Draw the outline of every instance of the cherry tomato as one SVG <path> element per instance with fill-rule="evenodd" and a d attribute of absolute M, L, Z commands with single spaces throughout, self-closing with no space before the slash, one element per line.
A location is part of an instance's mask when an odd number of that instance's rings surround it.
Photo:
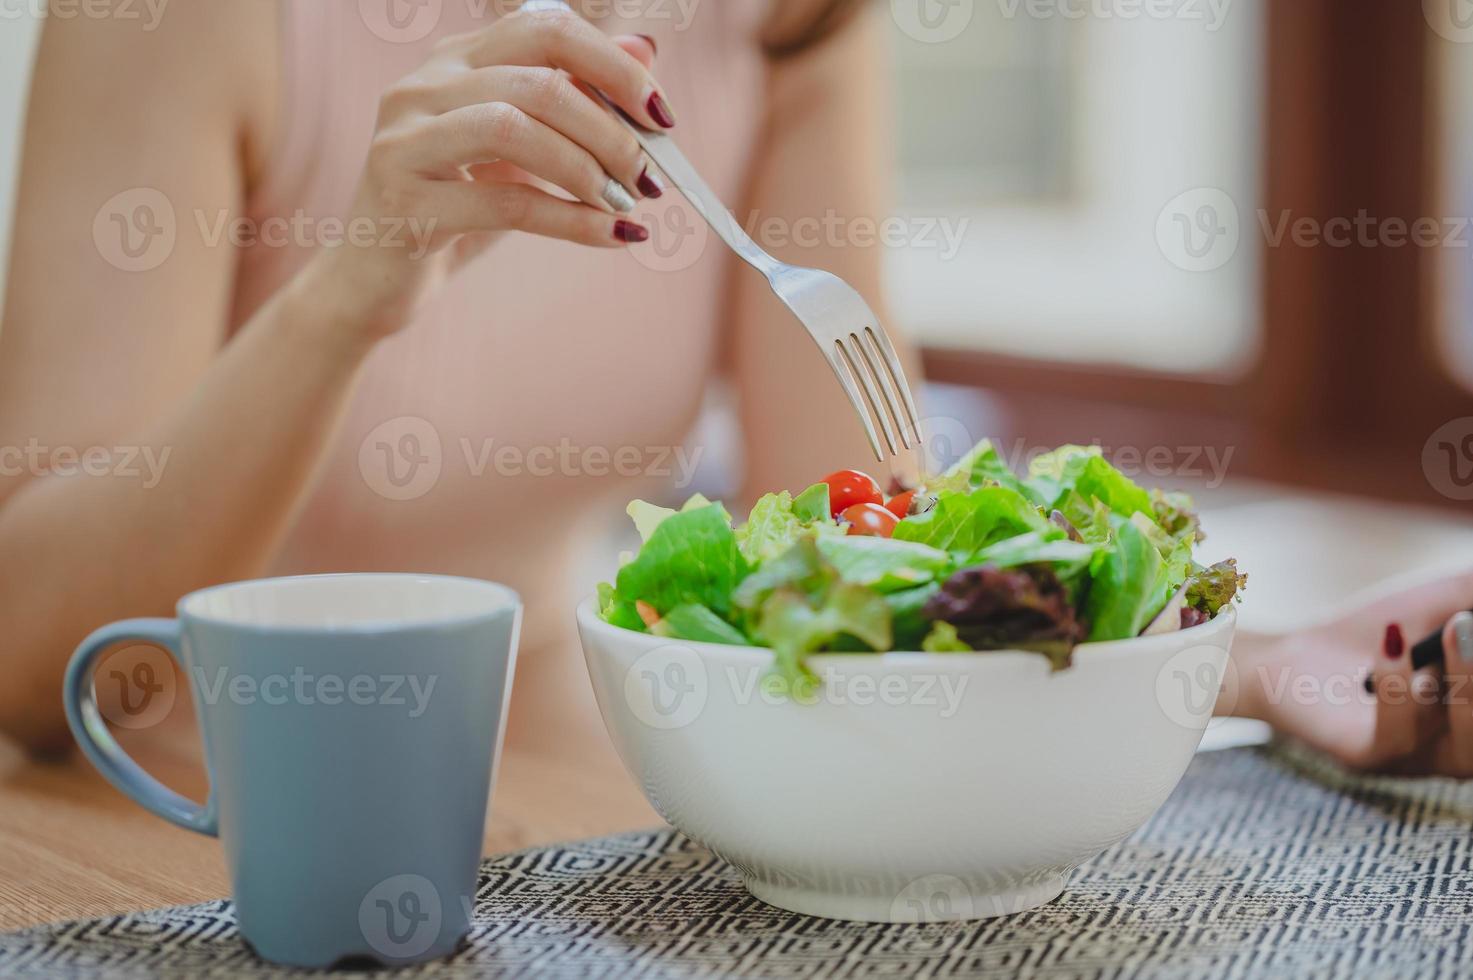
<path fill-rule="evenodd" d="M 891 497 L 884 505 L 897 519 L 903 519 L 907 516 L 916 492 L 915 490 L 909 490 Z"/>
<path fill-rule="evenodd" d="M 898 523 L 898 518 L 885 507 L 877 503 L 862 503 L 851 506 L 842 512 L 841 519 L 850 523 L 847 534 L 882 537 L 890 537 Z"/>
<path fill-rule="evenodd" d="M 842 470 L 831 474 L 822 481 L 829 486 L 830 508 L 832 516 L 837 517 L 848 509 L 857 505 L 872 503 L 878 505 L 884 504 L 884 498 L 878 483 L 870 475 L 854 470 Z"/>

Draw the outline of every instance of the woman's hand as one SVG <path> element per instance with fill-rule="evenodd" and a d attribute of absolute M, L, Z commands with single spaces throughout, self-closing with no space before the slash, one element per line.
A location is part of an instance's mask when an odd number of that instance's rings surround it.
<path fill-rule="evenodd" d="M 1371 771 L 1473 777 L 1473 613 L 1473 571 L 1391 594 L 1332 622 L 1234 651 L 1242 711 L 1332 756 L 1351 768 Z M 1443 666 L 1412 670 L 1410 646 L 1435 629 L 1440 629 L 1444 658 Z M 1373 677 L 1374 694 L 1365 690 L 1366 676 Z"/>
<path fill-rule="evenodd" d="M 483 29 L 441 40 L 428 62 L 382 95 L 377 125 L 350 220 L 362 227 L 417 229 L 417 243 L 396 235 L 392 244 L 348 245 L 323 252 L 307 271 L 311 291 L 375 338 L 407 324 L 419 299 L 461 261 L 485 247 L 498 233 L 514 230 L 596 246 L 616 247 L 647 238 L 648 230 L 622 217 L 638 197 L 662 193 L 635 138 L 583 86 L 595 86 L 646 128 L 670 128 L 675 124 L 664 95 L 647 68 L 655 53 L 652 42 L 641 36 L 610 39 L 572 12 L 540 11 L 512 14 Z M 574 201 L 550 194 L 533 185 L 534 178 L 564 190 Z"/>

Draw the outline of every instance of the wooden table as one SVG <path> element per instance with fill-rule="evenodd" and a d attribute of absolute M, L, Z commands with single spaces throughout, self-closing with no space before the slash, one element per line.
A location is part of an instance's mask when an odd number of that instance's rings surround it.
<path fill-rule="evenodd" d="M 198 902 L 227 895 L 229 887 L 219 842 L 178 828 L 151 814 L 111 787 L 78 752 L 59 762 L 35 762 L 0 738 L 0 931 L 53 921 Z M 485 838 L 485 853 L 499 853 L 547 843 L 661 825 L 609 746 L 588 747 L 573 757 L 547 757 L 511 747 L 504 752 Z M 163 723 L 139 732 L 118 732 L 119 740 L 142 766 L 177 791 L 200 800 L 206 795 L 206 783 L 194 721 L 187 706 L 177 707 Z"/>
<path fill-rule="evenodd" d="M 44 922 L 201 901 L 229 893 L 219 842 L 170 826 L 109 787 L 79 755 L 53 765 L 30 762 L 0 739 L 0 930 Z M 1473 522 L 1441 512 L 1420 511 L 1342 498 L 1288 494 L 1278 488 L 1238 482 L 1230 492 L 1202 493 L 1209 539 L 1202 555 L 1208 560 L 1233 553 L 1250 573 L 1252 582 L 1241 621 L 1247 629 L 1287 629 L 1329 613 L 1348 596 L 1382 578 L 1438 567 L 1465 567 L 1473 550 Z M 556 757 L 520 749 L 513 740 L 503 756 L 485 840 L 486 854 L 661 824 L 602 737 L 588 737 L 573 751 Z M 196 799 L 204 797 L 205 781 L 191 711 L 177 706 L 165 722 L 140 732 L 118 732 L 119 741 L 146 769 L 177 790 Z"/>

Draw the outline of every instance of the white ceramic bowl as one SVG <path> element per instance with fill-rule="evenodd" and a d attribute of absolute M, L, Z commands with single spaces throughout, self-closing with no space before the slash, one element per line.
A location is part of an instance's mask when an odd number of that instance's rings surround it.
<path fill-rule="evenodd" d="M 1056 898 L 1073 869 L 1136 830 L 1164 802 L 1185 771 L 1210 717 L 1233 635 L 1236 615 L 1229 609 L 1208 623 L 1176 633 L 1078 647 L 1072 668 L 1053 674 L 1043 656 L 1029 653 L 822 655 L 809 660 L 825 682 L 816 702 L 800 704 L 765 694 L 759 682 L 771 658 L 770 650 L 669 640 L 607 625 L 590 600 L 578 608 L 578 622 L 597 700 L 616 749 L 654 807 L 671 824 L 733 864 L 754 896 L 783 909 L 824 917 L 885 922 L 988 917 L 1018 912 Z"/>

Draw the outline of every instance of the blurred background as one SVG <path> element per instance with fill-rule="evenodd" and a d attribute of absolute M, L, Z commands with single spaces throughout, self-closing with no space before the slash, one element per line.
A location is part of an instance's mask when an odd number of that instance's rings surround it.
<path fill-rule="evenodd" d="M 1253 574 L 1249 622 L 1279 627 L 1384 577 L 1466 562 L 1473 551 L 1473 3 L 1451 0 L 878 0 L 894 45 L 899 128 L 900 205 L 915 241 L 888 251 L 888 286 L 895 319 L 924 343 L 934 455 L 943 459 L 988 434 L 1016 461 L 1057 442 L 1099 443 L 1145 483 L 1190 487 L 1208 505 L 1212 555 L 1236 553 Z M 17 133 L 36 25 L 22 2 L 0 10 L 0 230 L 7 229 Z M 716 443 L 706 460 L 725 460 L 719 405 L 699 438 Z M 731 480 L 719 464 L 700 479 L 718 492 Z"/>
<path fill-rule="evenodd" d="M 7 272 L 13 197 L 17 172 L 21 130 L 35 40 L 39 33 L 37 19 L 29 12 L 6 13 L 0 24 L 0 302 L 3 302 L 5 277 Z"/>
<path fill-rule="evenodd" d="M 1001 440 L 1017 456 L 1058 441 L 1090 442 L 1134 455 L 1142 481 L 1188 486 L 1206 506 L 1211 557 L 1236 554 L 1252 572 L 1245 624 L 1278 629 L 1331 611 L 1357 589 L 1468 562 L 1473 548 L 1473 4 L 1460 0 L 1391 3 L 1309 0 L 964 2 L 931 4 L 931 19 L 907 17 L 892 3 L 902 126 L 902 201 L 908 212 L 970 215 L 965 245 L 949 263 L 934 251 L 904 250 L 891 257 L 889 284 L 896 311 L 924 343 L 934 411 Z"/>
<path fill-rule="evenodd" d="M 903 126 L 905 206 L 972 214 L 965 247 L 950 264 L 921 249 L 896 255 L 890 280 L 897 309 L 926 344 L 932 379 L 987 389 L 1004 418 L 1037 442 L 1076 436 L 1083 417 L 1104 445 L 1233 445 L 1232 474 L 1458 510 L 1473 496 L 1445 493 L 1422 466 L 1423 449 L 1439 427 L 1473 412 L 1473 317 L 1468 219 L 1473 188 L 1472 8 L 1463 0 L 1420 3 L 1225 2 L 1008 4 L 976 3 L 971 21 L 954 39 L 896 33 Z M 1473 479 L 1473 461 L 1464 453 L 1462 480 Z"/>

